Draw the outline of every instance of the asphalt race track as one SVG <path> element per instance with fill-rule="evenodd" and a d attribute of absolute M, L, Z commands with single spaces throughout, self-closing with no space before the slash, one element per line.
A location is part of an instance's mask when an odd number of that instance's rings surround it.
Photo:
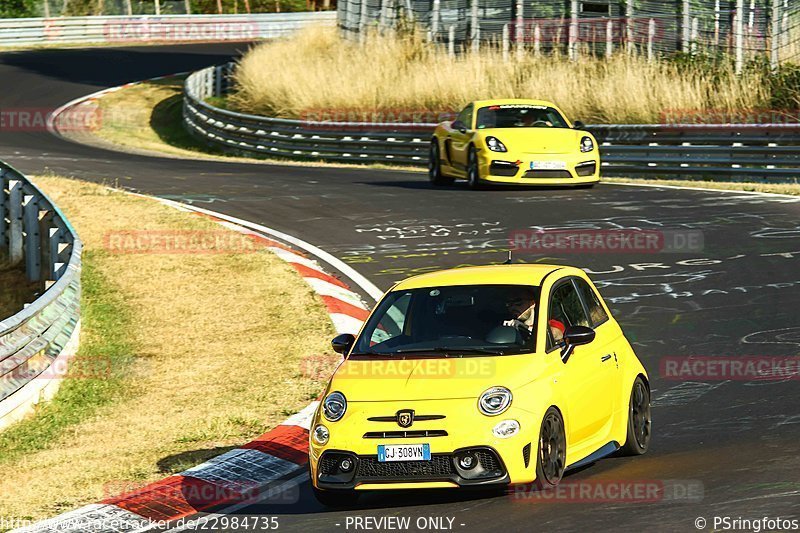
<path fill-rule="evenodd" d="M 800 199 L 660 188 L 602 185 L 590 190 L 527 190 L 501 189 L 473 192 L 462 186 L 433 189 L 424 174 L 366 169 L 280 166 L 178 160 L 130 155 L 70 143 L 43 131 L 1 132 L 0 157 L 29 175 L 48 171 L 95 181 L 105 181 L 147 193 L 194 204 L 262 224 L 309 241 L 344 260 L 384 290 L 401 278 L 431 269 L 503 261 L 510 231 L 531 228 L 628 228 L 702 231 L 705 248 L 695 252 L 635 254 L 566 254 L 556 257 L 519 253 L 517 260 L 559 262 L 588 268 L 650 374 L 654 391 L 654 436 L 649 454 L 638 458 L 609 458 L 567 476 L 564 481 L 653 481 L 676 490 L 654 502 L 575 502 L 468 493 L 383 493 L 367 496 L 357 510 L 331 513 L 314 500 L 307 481 L 281 502 L 255 504 L 235 512 L 240 515 L 279 516 L 281 531 L 355 531 L 347 517 L 410 517 L 413 530 L 418 517 L 451 517 L 453 530 L 482 531 L 504 530 L 591 531 L 614 527 L 623 530 L 692 531 L 699 516 L 711 523 L 714 516 L 753 518 L 800 518 L 800 398 L 797 379 L 693 381 L 667 380 L 660 373 L 661 358 L 693 356 L 797 356 L 800 345 Z M 48 50 L 0 54 L 1 109 L 53 109 L 72 99 L 109 86 L 222 62 L 246 46 L 229 44 L 82 50 Z"/>

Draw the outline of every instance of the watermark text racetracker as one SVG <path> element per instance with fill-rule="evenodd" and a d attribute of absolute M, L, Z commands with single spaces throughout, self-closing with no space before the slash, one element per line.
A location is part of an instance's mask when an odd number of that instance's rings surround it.
<path fill-rule="evenodd" d="M 215 230 L 123 230 L 107 232 L 104 236 L 104 245 L 108 251 L 117 254 L 236 254 L 263 251 L 266 247 L 264 241 L 254 236 L 229 231 Z"/>
<path fill-rule="evenodd" d="M 118 42 L 133 41 L 137 42 L 148 41 L 176 41 L 180 42 L 193 41 L 244 41 L 256 39 L 260 36 L 259 25 L 246 19 L 218 21 L 205 19 L 197 19 L 177 22 L 173 20 L 169 21 L 149 20 L 145 18 L 130 20 L 110 21 L 105 24 L 103 33 L 107 41 Z"/>
<path fill-rule="evenodd" d="M 537 253 L 674 253 L 702 251 L 704 246 L 703 232 L 698 230 L 653 230 L 623 229 L 603 230 L 581 229 L 532 230 L 512 230 L 509 237 L 509 244 L 513 250 Z"/>
<path fill-rule="evenodd" d="M 704 485 L 701 480 L 683 479 L 612 479 L 608 480 L 593 480 L 563 481 L 555 487 L 547 490 L 541 490 L 531 485 L 518 485 L 510 488 L 509 497 L 516 502 L 536 502 L 545 501 L 555 503 L 649 503 L 661 502 L 694 503 L 702 501 L 704 497 Z"/>
<path fill-rule="evenodd" d="M 339 378 L 372 380 L 379 379 L 406 379 L 411 375 L 422 378 L 460 379 L 488 378 L 496 375 L 496 361 L 484 357 L 451 359 L 431 358 L 405 358 L 401 356 L 387 356 L 383 357 L 370 355 L 368 363 L 362 365 L 352 364 L 341 367 L 337 375 Z M 327 355 L 313 355 L 304 358 L 301 362 L 301 372 L 303 376 L 313 379 L 328 379 L 342 359 Z M 357 356 L 350 361 L 358 362 Z"/>
<path fill-rule="evenodd" d="M 659 365 L 661 377 L 667 380 L 680 381 L 783 381 L 800 379 L 800 356 L 741 356 L 737 357 L 711 356 L 668 356 L 662 358 Z"/>

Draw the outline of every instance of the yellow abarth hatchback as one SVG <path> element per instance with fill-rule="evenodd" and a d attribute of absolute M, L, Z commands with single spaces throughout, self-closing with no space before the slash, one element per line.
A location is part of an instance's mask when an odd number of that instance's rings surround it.
<path fill-rule="evenodd" d="M 651 435 L 650 394 L 648 375 L 588 276 L 579 268 L 542 265 L 503 265 L 454 269 L 413 277 L 394 286 L 378 303 L 358 335 L 344 334 L 333 339 L 333 348 L 346 356 L 330 380 L 310 428 L 309 468 L 315 494 L 323 504 L 337 506 L 352 504 L 363 490 L 390 489 L 492 487 L 535 482 L 540 489 L 556 486 L 567 469 L 585 465 L 617 450 L 634 455 L 646 453 Z"/>
<path fill-rule="evenodd" d="M 557 106 L 547 101 L 518 99 L 478 101 L 468 104 L 452 122 L 442 122 L 436 127 L 430 144 L 429 165 L 429 178 L 434 185 L 450 184 L 456 179 L 466 179 L 471 188 L 476 188 L 488 183 L 500 183 L 522 185 L 576 186 L 589 187 L 600 180 L 600 157 L 596 139 L 580 122 L 571 123 Z"/>

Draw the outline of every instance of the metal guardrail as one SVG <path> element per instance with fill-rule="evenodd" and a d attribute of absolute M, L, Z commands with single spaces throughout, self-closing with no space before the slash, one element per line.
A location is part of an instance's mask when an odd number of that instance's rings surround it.
<path fill-rule="evenodd" d="M 234 154 L 299 159 L 411 165 L 426 165 L 433 124 L 325 122 L 280 119 L 233 112 L 210 105 L 205 100 L 210 97 L 224 95 L 229 89 L 232 64 L 205 68 L 192 74 L 185 81 L 183 115 L 184 125 L 191 134 L 211 146 Z M 768 178 L 787 180 L 800 178 L 800 124 L 783 124 L 666 125 L 587 125 L 599 142 L 605 175 L 633 177 L 651 175 L 670 177 L 701 176 L 715 179 Z"/>
<path fill-rule="evenodd" d="M 40 391 L 54 378 L 48 370 L 73 336 L 80 318 L 81 268 L 81 241 L 68 221 L 48 197 L 22 174 L 0 161 L 0 257 L 11 266 L 24 266 L 28 281 L 41 283 L 42 294 L 18 313 L 0 322 L 0 428 L 4 425 L 5 417 L 25 404 L 38 402 Z"/>
<path fill-rule="evenodd" d="M 316 23 L 335 23 L 336 12 L 300 12 L 294 13 L 236 15 L 154 15 L 0 19 L 0 47 L 15 47 L 46 44 L 121 44 L 134 42 L 246 41 L 278 37 L 288 34 L 305 25 Z"/>

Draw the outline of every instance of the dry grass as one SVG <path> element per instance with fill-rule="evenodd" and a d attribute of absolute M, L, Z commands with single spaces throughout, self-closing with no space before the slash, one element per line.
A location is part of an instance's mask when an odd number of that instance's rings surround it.
<path fill-rule="evenodd" d="M 468 101 L 485 98 L 522 97 L 553 100 L 570 116 L 590 123 L 660 122 L 664 110 L 696 110 L 741 111 L 763 107 L 768 100 L 763 74 L 749 72 L 741 77 L 732 76 L 723 66 L 712 73 L 683 69 L 666 62 L 649 62 L 641 58 L 619 53 L 609 61 L 585 57 L 574 63 L 560 57 L 527 55 L 523 59 L 504 62 L 499 52 L 488 50 L 453 58 L 443 50 L 431 47 L 417 37 L 395 38 L 372 35 L 365 46 L 341 39 L 333 28 L 316 27 L 304 30 L 289 38 L 263 44 L 253 49 L 241 59 L 236 75 L 240 90 L 231 97 L 231 105 L 246 112 L 287 117 L 299 117 L 325 110 L 349 111 L 398 110 L 437 112 L 458 110 Z"/>
<path fill-rule="evenodd" d="M 50 407 L 45 406 L 34 417 L 0 435 L 0 517 L 43 518 L 182 470 L 261 434 L 304 406 L 321 391 L 321 385 L 301 372 L 301 360 L 308 355 L 328 353 L 327 341 L 334 332 L 320 301 L 296 273 L 271 253 L 179 254 L 115 254 L 104 248 L 104 235 L 113 230 L 171 230 L 227 231 L 208 220 L 92 184 L 49 177 L 36 181 L 61 206 L 85 242 L 87 269 L 91 274 L 90 286 L 102 280 L 107 286 L 84 291 L 82 353 L 105 341 L 124 340 L 132 352 L 121 372 L 119 388 L 93 411 L 76 417 L 52 435 Z M 125 327 L 104 327 L 104 321 L 115 318 L 102 301 L 105 295 L 115 293 L 117 312 L 124 316 Z M 79 380 L 66 381 L 61 391 L 82 386 Z M 109 334 L 124 335 L 125 339 L 104 339 Z"/>
<path fill-rule="evenodd" d="M 39 284 L 28 282 L 24 270 L 24 266 L 16 267 L 12 267 L 7 264 L 7 258 L 0 254 L 0 320 L 9 317 L 23 309 L 24 305 L 34 300 L 40 289 Z"/>
<path fill-rule="evenodd" d="M 730 182 L 695 180 L 655 179 L 623 178 L 605 178 L 604 176 L 603 181 L 610 183 L 625 183 L 674 186 L 734 191 L 758 192 L 767 193 L 791 195 L 796 196 L 800 195 L 800 183 L 766 183 L 744 182 Z"/>

